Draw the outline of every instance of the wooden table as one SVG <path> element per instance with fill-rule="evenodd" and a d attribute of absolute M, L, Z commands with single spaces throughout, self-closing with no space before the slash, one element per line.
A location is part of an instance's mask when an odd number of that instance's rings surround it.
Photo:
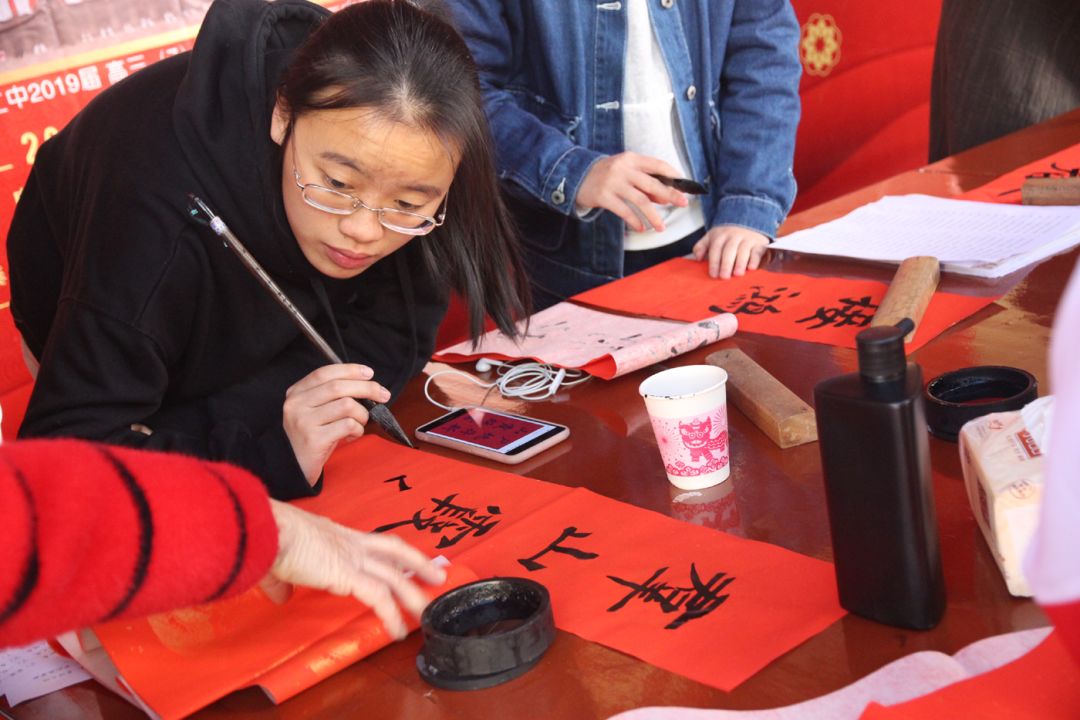
<path fill-rule="evenodd" d="M 420 680 L 413 664 L 421 643 L 417 634 L 370 657 L 276 708 L 257 689 L 238 692 L 195 716 L 199 718 L 600 718 L 646 704 L 748 709 L 786 705 L 836 690 L 909 653 L 926 649 L 951 653 L 986 636 L 1045 625 L 1048 621 L 1033 601 L 1012 599 L 976 526 L 964 491 L 956 445 L 930 439 L 948 606 L 942 623 L 930 632 L 905 631 L 848 616 L 783 656 L 730 693 L 718 691 L 562 631 L 543 661 L 525 676 L 500 687 L 465 694 L 433 689 Z M 653 435 L 636 387 L 653 368 L 610 382 L 593 381 L 562 394 L 558 401 L 516 409 L 571 426 L 573 440 L 518 467 L 519 473 L 568 486 L 585 486 L 618 500 L 708 525 L 710 517 L 674 500 L 676 493 L 665 478 Z M 974 293 L 1007 293 L 1002 299 L 945 333 L 914 355 L 928 378 L 960 366 L 1003 363 L 1026 369 L 1038 377 L 1045 393 L 1047 346 L 1054 309 L 1078 255 L 1075 250 L 1001 282 L 946 277 L 942 288 Z M 734 408 L 730 415 L 733 465 L 731 480 L 739 524 L 728 531 L 819 558 L 832 558 L 817 443 L 781 451 Z M 912 192 L 949 196 L 975 187 L 1015 167 L 1080 141 L 1080 110 L 923 168 L 900 175 L 791 217 L 783 229 L 788 232 L 830 219 L 883 195 Z M 853 350 L 742 333 L 725 342 L 676 359 L 676 364 L 698 363 L 717 348 L 737 345 L 808 402 L 817 380 L 855 369 Z M 84 683 L 8 711 L 18 718 L 134 718 L 142 715 L 95 683 Z M 893 268 L 812 258 L 773 257 L 766 266 L 775 270 L 888 279 Z M 412 383 L 394 409 L 404 427 L 415 427 L 436 414 L 422 397 L 420 380 Z"/>

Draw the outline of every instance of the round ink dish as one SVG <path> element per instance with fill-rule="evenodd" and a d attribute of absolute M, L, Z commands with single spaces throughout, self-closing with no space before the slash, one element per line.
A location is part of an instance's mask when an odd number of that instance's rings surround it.
<path fill-rule="evenodd" d="M 492 687 L 522 675 L 536 664 L 554 639 L 555 630 L 549 593 L 542 584 L 524 578 L 494 578 L 473 582 L 448 591 L 431 602 L 421 616 L 421 628 L 425 644 L 417 658 L 417 667 L 421 676 L 433 686 L 450 690 L 468 690 Z"/>
<path fill-rule="evenodd" d="M 941 439 L 956 442 L 961 428 L 966 422 L 990 413 L 1018 410 L 1038 397 L 1038 384 L 1036 378 L 1028 371 L 1006 366 L 976 366 L 945 373 L 932 379 L 925 388 L 925 410 L 928 427 L 931 434 Z"/>

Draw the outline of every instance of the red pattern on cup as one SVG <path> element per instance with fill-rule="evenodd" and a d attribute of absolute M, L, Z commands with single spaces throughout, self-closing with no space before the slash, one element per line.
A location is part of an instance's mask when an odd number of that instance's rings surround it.
<path fill-rule="evenodd" d="M 699 476 L 718 471 L 728 465 L 729 459 L 726 404 L 710 413 L 678 419 L 652 417 L 651 421 L 665 467 L 668 474 L 686 477 Z"/>

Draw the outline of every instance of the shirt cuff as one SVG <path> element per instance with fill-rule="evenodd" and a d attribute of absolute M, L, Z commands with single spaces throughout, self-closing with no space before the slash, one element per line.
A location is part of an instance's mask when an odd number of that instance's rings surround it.
<path fill-rule="evenodd" d="M 771 199 L 753 196 L 740 195 L 722 197 L 717 206 L 711 226 L 730 225 L 741 226 L 762 233 L 771 239 L 775 238 L 781 224 L 786 217 L 786 213 L 780 205 Z"/>

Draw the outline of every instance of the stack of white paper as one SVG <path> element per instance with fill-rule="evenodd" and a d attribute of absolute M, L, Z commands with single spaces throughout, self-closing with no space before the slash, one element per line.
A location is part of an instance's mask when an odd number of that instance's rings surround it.
<path fill-rule="evenodd" d="M 772 245 L 776 249 L 898 263 L 911 256 L 934 256 L 942 262 L 942 270 L 983 277 L 1000 277 L 1030 264 L 1080 245 L 1080 206 L 1027 206 L 957 200 L 921 195 L 888 196 L 861 207 L 836 220 L 785 236 Z"/>

